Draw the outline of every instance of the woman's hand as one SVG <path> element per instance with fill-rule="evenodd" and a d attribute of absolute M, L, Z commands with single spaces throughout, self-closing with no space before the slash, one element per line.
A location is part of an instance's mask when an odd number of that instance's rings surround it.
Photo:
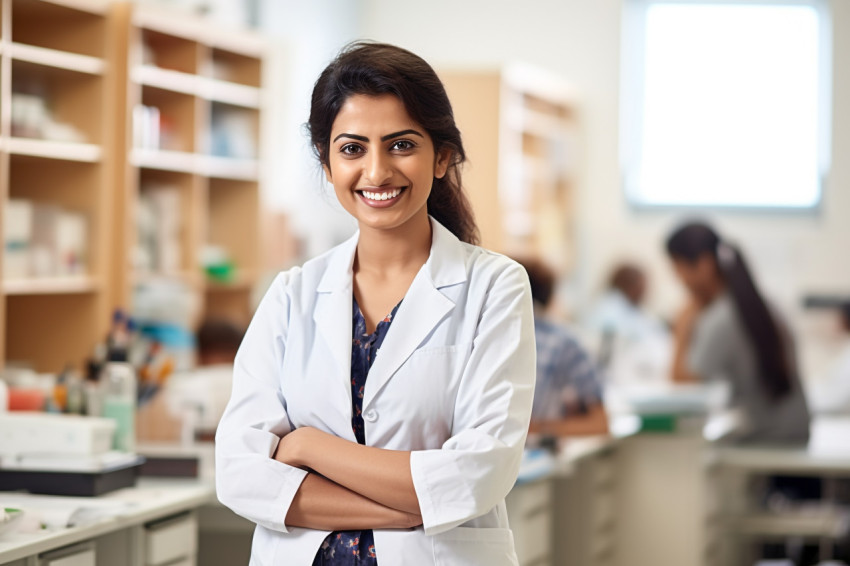
<path fill-rule="evenodd" d="M 302 427 L 291 431 L 281 438 L 274 455 L 274 459 L 280 462 L 294 467 L 298 467 L 302 468 L 307 467 L 305 451 L 309 445 L 309 438 L 312 432 L 321 432 L 310 427 Z"/>
<path fill-rule="evenodd" d="M 674 336 L 677 343 L 684 344 L 689 343 L 695 325 L 700 313 L 702 307 L 698 302 L 691 300 L 679 313 L 673 326 Z"/>
<path fill-rule="evenodd" d="M 701 377 L 692 373 L 688 367 L 687 359 L 691 341 L 692 334 L 703 306 L 695 300 L 691 300 L 682 310 L 677 317 L 673 327 L 674 347 L 674 357 L 671 369 L 673 382 L 682 383 L 691 383 L 701 381 Z"/>
<path fill-rule="evenodd" d="M 280 439 L 278 446 L 274 455 L 275 460 L 295 467 L 306 468 L 312 468 L 312 455 L 323 450 L 333 450 L 333 443 L 348 442 L 333 435 L 312 427 L 305 427 L 295 429 Z"/>

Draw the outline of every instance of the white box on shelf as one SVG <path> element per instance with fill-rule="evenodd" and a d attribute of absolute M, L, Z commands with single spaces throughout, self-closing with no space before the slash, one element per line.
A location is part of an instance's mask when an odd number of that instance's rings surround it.
<path fill-rule="evenodd" d="M 181 243 L 181 194 L 178 188 L 166 185 L 145 185 L 142 190 L 142 200 L 149 209 L 152 222 L 144 228 L 144 233 L 140 233 L 140 241 L 147 242 L 154 269 L 162 273 L 171 273 L 179 271 L 182 264 Z"/>
<path fill-rule="evenodd" d="M 35 412 L 10 412 L 0 414 L 0 467 L 4 458 L 11 458 L 20 455 L 34 454 L 71 455 L 93 455 L 105 453 L 111 449 L 116 424 L 114 420 L 105 418 L 54 414 Z"/>
<path fill-rule="evenodd" d="M 33 225 L 33 204 L 30 200 L 18 199 L 10 199 L 6 205 L 3 218 L 3 238 L 4 244 L 3 267 L 3 275 L 5 279 L 19 279 L 28 277 L 30 273 L 30 259 Z"/>
<path fill-rule="evenodd" d="M 58 261 L 57 270 L 60 275 L 76 275 L 84 273 L 86 269 L 87 247 L 87 221 L 83 214 L 63 210 L 59 217 L 56 231 L 57 237 L 57 257 Z"/>
<path fill-rule="evenodd" d="M 133 131 L 134 147 L 144 149 L 159 149 L 160 145 L 160 110 L 156 107 L 138 104 L 133 108 Z"/>
<path fill-rule="evenodd" d="M 33 238 L 31 275 L 35 277 L 46 277 L 75 275 L 84 273 L 87 253 L 87 220 L 83 214 L 65 210 L 56 205 L 37 203 L 34 208 L 33 227 Z"/>
<path fill-rule="evenodd" d="M 57 229 L 62 211 L 59 206 L 50 204 L 36 203 L 34 206 L 32 248 L 32 277 L 51 277 L 59 274 L 57 254 L 60 243 Z"/>

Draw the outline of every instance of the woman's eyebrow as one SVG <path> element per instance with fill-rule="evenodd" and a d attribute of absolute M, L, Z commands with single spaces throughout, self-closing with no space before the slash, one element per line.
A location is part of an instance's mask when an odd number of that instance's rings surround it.
<path fill-rule="evenodd" d="M 410 134 L 416 135 L 420 137 L 424 138 L 423 134 L 415 130 L 411 129 L 405 130 L 389 134 L 381 137 L 381 141 L 384 142 L 397 137 Z"/>
<path fill-rule="evenodd" d="M 412 134 L 424 138 L 423 134 L 413 129 L 407 129 L 382 136 L 380 141 L 384 142 L 400 136 Z M 370 142 L 367 137 L 355 134 L 347 133 L 341 133 L 333 139 L 333 143 L 343 137 L 352 139 L 366 143 Z"/>
<path fill-rule="evenodd" d="M 367 142 L 370 140 L 367 137 L 354 134 L 346 133 L 342 133 L 335 137 L 332 143 L 334 143 L 338 140 L 343 137 L 350 138 L 358 141 Z"/>

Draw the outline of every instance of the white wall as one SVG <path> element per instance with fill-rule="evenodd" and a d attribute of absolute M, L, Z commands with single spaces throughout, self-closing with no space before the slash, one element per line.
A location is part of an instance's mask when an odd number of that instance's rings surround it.
<path fill-rule="evenodd" d="M 650 268 L 653 287 L 652 304 L 664 313 L 674 313 L 682 294 L 662 253 L 663 239 L 682 213 L 636 211 L 629 208 L 619 185 L 618 146 L 618 103 L 621 0 L 483 0 L 411 2 L 363 0 L 362 32 L 365 37 L 396 43 L 417 53 L 437 67 L 491 66 L 519 59 L 557 72 L 572 81 L 580 92 L 585 152 L 584 173 L 580 188 L 579 222 L 581 257 L 578 285 L 584 300 L 600 287 L 611 265 L 620 258 L 638 257 Z M 742 244 L 752 266 L 768 294 L 795 317 L 800 296 L 808 291 L 850 291 L 850 150 L 850 2 L 834 0 L 833 168 L 820 212 L 808 215 L 737 213 L 712 214 L 708 216 L 727 237 Z"/>
<path fill-rule="evenodd" d="M 310 149 L 308 137 L 303 127 L 309 117 L 310 99 L 313 85 L 322 70 L 343 45 L 357 38 L 360 26 L 361 6 L 359 0 L 341 3 L 334 0 L 260 0 L 260 24 L 263 31 L 270 36 L 273 44 L 265 75 L 272 98 L 266 105 L 267 111 L 263 127 L 264 145 L 272 153 L 265 156 L 264 187 L 264 204 L 275 210 L 289 212 L 293 228 L 304 244 L 304 255 L 309 258 L 322 252 L 349 235 L 354 230 L 354 223 L 341 208 L 326 184 L 320 168 Z"/>

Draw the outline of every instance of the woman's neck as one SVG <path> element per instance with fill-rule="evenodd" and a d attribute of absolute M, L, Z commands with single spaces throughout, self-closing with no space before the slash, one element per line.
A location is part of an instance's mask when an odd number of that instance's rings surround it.
<path fill-rule="evenodd" d="M 724 281 L 720 279 L 717 279 L 706 289 L 703 298 L 703 302 L 706 306 L 713 303 L 713 302 L 726 292 L 726 285 Z"/>
<path fill-rule="evenodd" d="M 361 226 L 354 267 L 355 273 L 367 272 L 374 276 L 382 278 L 401 271 L 418 270 L 427 260 L 430 253 L 432 234 L 430 222 L 427 215 L 423 215 L 422 220 L 413 221 L 393 230 L 378 230 Z"/>

